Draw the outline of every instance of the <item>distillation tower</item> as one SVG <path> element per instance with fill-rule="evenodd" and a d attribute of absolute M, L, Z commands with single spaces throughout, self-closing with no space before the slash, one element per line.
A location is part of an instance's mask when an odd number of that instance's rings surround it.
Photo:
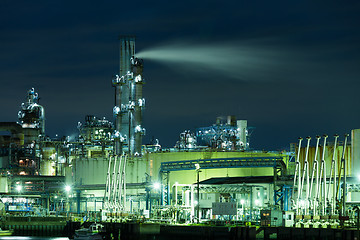
<path fill-rule="evenodd" d="M 115 155 L 120 155 L 125 150 L 123 145 L 127 145 L 127 152 L 132 156 L 137 156 L 141 155 L 142 136 L 144 135 L 145 130 L 142 126 L 142 114 L 145 104 L 145 100 L 142 96 L 142 88 L 143 80 L 142 76 L 143 68 L 143 62 L 141 59 L 135 58 L 135 37 L 131 36 L 120 36 L 120 70 L 119 75 L 115 75 L 112 82 L 115 89 L 115 105 L 114 109 L 115 127 Z"/>
<path fill-rule="evenodd" d="M 128 157 L 133 158 L 141 157 L 142 137 L 146 131 L 142 126 L 142 113 L 145 106 L 145 100 L 142 96 L 142 91 L 143 79 L 142 75 L 143 69 L 143 61 L 135 57 L 135 37 L 131 36 L 120 36 L 120 73 L 112 79 L 112 83 L 115 88 L 115 105 L 113 109 L 115 125 L 114 140 L 114 151 L 112 157 L 110 155 L 107 175 L 105 196 L 104 197 L 105 209 L 112 212 L 117 212 L 125 210 L 126 200 L 126 169 Z"/>
<path fill-rule="evenodd" d="M 20 124 L 24 130 L 24 134 L 27 136 L 24 138 L 28 140 L 26 144 L 31 142 L 37 139 L 40 135 L 44 136 L 45 132 L 45 112 L 43 106 L 39 105 L 38 102 L 39 98 L 37 93 L 35 92 L 34 87 L 28 91 L 27 96 L 26 102 L 21 104 L 21 109 L 18 113 L 18 118 Z"/>

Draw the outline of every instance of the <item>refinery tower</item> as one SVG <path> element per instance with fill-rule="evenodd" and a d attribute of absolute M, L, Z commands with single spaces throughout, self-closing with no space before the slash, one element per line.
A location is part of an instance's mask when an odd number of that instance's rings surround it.
<path fill-rule="evenodd" d="M 137 156 L 141 155 L 142 136 L 144 135 L 145 130 L 142 126 L 142 112 L 145 105 L 145 100 L 142 96 L 142 91 L 143 79 L 142 75 L 143 69 L 143 61 L 135 57 L 135 36 L 120 36 L 120 68 L 119 75 L 115 75 L 112 82 L 115 89 L 115 106 L 113 110 L 115 122 L 115 155 L 121 155 L 124 151 L 129 153 L 132 156 Z"/>

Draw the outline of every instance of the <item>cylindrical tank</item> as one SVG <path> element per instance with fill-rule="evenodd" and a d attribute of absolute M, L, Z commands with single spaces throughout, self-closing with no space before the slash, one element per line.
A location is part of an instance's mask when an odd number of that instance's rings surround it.
<path fill-rule="evenodd" d="M 242 149 L 246 149 L 248 148 L 247 137 L 247 120 L 237 120 L 237 129 L 238 127 L 237 134 L 238 134 L 237 139 L 239 139 L 239 141 L 238 146 Z"/>
<path fill-rule="evenodd" d="M 360 129 L 355 129 L 351 131 L 351 155 L 353 159 L 352 160 L 352 164 L 350 167 L 350 169 L 358 169 L 354 171 L 352 175 L 355 177 L 356 177 L 360 176 Z"/>
<path fill-rule="evenodd" d="M 42 160 L 40 164 L 40 175 L 50 176 L 55 174 L 55 172 L 53 166 L 53 162 L 56 152 L 55 147 L 43 147 L 42 150 Z"/>

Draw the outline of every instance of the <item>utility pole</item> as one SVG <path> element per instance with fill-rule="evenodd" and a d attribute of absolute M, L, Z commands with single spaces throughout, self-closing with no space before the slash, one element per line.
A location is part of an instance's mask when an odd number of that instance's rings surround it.
<path fill-rule="evenodd" d="M 197 207 L 197 223 L 201 222 L 200 221 L 200 191 L 199 191 L 200 189 L 199 184 L 200 186 L 199 181 L 199 175 L 201 171 L 200 168 L 200 164 L 196 163 L 198 164 L 195 164 L 195 166 L 197 174 L 197 202 L 198 200 Z"/>

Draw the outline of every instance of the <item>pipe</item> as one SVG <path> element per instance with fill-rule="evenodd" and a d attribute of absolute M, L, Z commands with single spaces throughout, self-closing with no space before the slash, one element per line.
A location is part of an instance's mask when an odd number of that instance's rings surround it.
<path fill-rule="evenodd" d="M 304 138 L 299 137 L 298 153 L 297 154 L 296 165 L 295 169 L 293 186 L 292 193 L 292 198 L 294 197 L 295 191 L 296 182 L 298 182 L 297 184 L 297 188 L 298 192 L 297 193 L 297 198 L 296 205 L 297 211 L 299 208 L 299 203 L 301 184 L 301 168 L 300 157 L 301 143 L 303 139 Z"/>
<path fill-rule="evenodd" d="M 126 209 L 126 174 L 125 176 L 126 167 L 127 155 L 124 155 L 123 158 L 123 169 L 122 173 L 123 189 L 123 209 Z"/>
<path fill-rule="evenodd" d="M 117 160 L 117 156 L 114 156 L 114 163 L 112 177 L 111 184 L 112 188 L 111 186 L 112 191 L 110 193 L 110 197 L 111 195 L 110 200 L 112 209 L 114 207 L 113 202 L 114 204 L 114 200 L 115 194 L 114 196 L 114 191 L 116 184 L 116 170 Z"/>
<path fill-rule="evenodd" d="M 346 134 L 345 137 L 343 148 L 342 156 L 341 158 L 340 165 L 338 169 L 338 179 L 336 193 L 336 195 L 339 199 L 340 186 L 341 176 L 342 168 L 344 173 L 343 183 L 346 184 L 346 180 L 345 163 L 345 157 L 344 159 L 345 153 L 347 140 L 348 134 Z M 345 191 L 344 191 L 343 192 L 343 198 L 345 195 Z M 342 209 L 342 214 L 344 210 L 345 209 Z M 346 204 L 342 204 L 343 207 Z M 346 186 L 342 186 L 344 187 Z M 343 187 L 343 191 L 344 189 Z"/>
<path fill-rule="evenodd" d="M 356 211 L 357 215 L 356 213 L 357 220 L 356 224 L 357 228 L 356 226 L 357 231 L 356 233 L 357 239 L 360 239 L 360 210 L 358 206 L 354 206 L 353 209 L 353 211 Z"/>
<path fill-rule="evenodd" d="M 327 201 L 331 203 L 331 214 L 333 215 L 335 212 L 335 199 L 336 193 L 335 195 L 336 187 L 336 163 L 335 159 L 336 153 L 337 144 L 337 140 L 339 136 L 336 134 L 335 133 L 334 138 L 335 138 L 334 145 L 332 161 L 331 165 L 329 183 L 327 197 L 328 197 Z M 333 177 L 333 187 L 332 198 L 330 201 L 329 195 L 330 197 L 331 183 Z M 333 174 L 334 172 L 334 176 Z"/>
<path fill-rule="evenodd" d="M 319 142 L 321 137 L 320 136 L 316 136 L 317 141 L 316 144 L 315 154 L 314 159 L 312 172 L 310 185 L 310 189 L 308 198 L 310 199 L 312 195 L 312 192 L 314 179 L 315 171 L 316 173 L 316 186 L 315 191 L 317 190 L 319 181 L 319 175 L 318 162 L 317 158 L 318 152 Z M 314 213 L 316 216 L 316 204 L 317 204 L 315 199 L 313 199 L 313 207 Z M 318 192 L 315 192 L 315 197 L 317 193 Z"/>
<path fill-rule="evenodd" d="M 118 202 L 121 199 L 118 196 L 119 192 L 121 195 L 121 170 L 122 158 L 120 155 L 120 158 L 118 166 L 118 170 L 116 176 L 116 182 L 115 184 L 116 188 L 114 190 L 114 203 L 116 210 L 120 209 L 121 207 Z M 117 155 L 116 157 L 118 157 Z"/>
<path fill-rule="evenodd" d="M 117 184 L 118 184 L 118 188 L 117 199 L 119 203 L 118 204 L 121 211 L 123 208 L 123 206 L 121 202 L 123 189 L 123 179 L 122 170 L 122 166 L 124 163 L 124 155 L 121 155 L 120 157 L 120 161 L 118 170 L 119 180 Z"/>
<path fill-rule="evenodd" d="M 343 150 L 341 161 L 344 169 L 343 172 L 344 173 L 343 178 L 343 188 L 342 205 L 342 214 L 345 215 L 346 215 L 346 189 L 347 191 L 346 186 L 347 182 L 346 181 L 346 168 L 345 155 L 347 144 L 347 139 L 349 135 L 350 134 L 345 134 L 345 138 Z"/>
<path fill-rule="evenodd" d="M 311 137 L 307 137 L 307 144 L 305 158 L 303 172 L 302 177 L 301 188 L 300 197 L 302 197 L 302 193 L 304 185 L 305 177 L 306 174 L 306 185 L 307 183 L 306 192 L 306 206 L 308 205 L 308 201 L 307 203 L 309 192 L 309 174 L 308 157 L 309 148 Z"/>
<path fill-rule="evenodd" d="M 327 196 L 326 198 L 326 170 L 325 155 L 326 145 L 326 141 L 328 137 L 327 135 L 323 135 L 324 139 L 322 157 L 320 169 L 319 182 L 316 198 L 318 202 L 320 200 L 319 195 L 321 196 L 321 200 L 324 199 L 322 206 L 322 215 L 326 214 L 325 213 L 326 203 Z M 322 178 L 323 176 L 323 188 L 321 188 L 322 184 L 321 182 Z M 322 192 L 324 193 L 320 195 L 320 192 Z"/>
<path fill-rule="evenodd" d="M 110 174 L 111 168 L 111 161 L 112 157 L 110 156 L 109 158 L 109 162 L 107 174 L 106 185 L 105 193 L 104 197 L 104 201 L 105 209 L 108 210 L 110 201 L 111 187 L 111 181 L 110 177 L 111 178 Z"/>

